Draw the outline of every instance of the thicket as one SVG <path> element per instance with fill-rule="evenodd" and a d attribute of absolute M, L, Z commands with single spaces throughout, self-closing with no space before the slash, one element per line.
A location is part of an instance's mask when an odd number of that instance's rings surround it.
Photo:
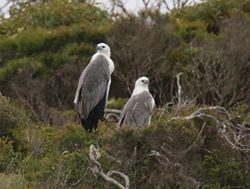
<path fill-rule="evenodd" d="M 115 22 L 108 36 L 107 41 L 114 47 L 120 51 L 113 51 L 112 57 L 117 64 L 115 76 L 123 85 L 127 86 L 124 92 L 131 92 L 136 76 L 148 75 L 151 80 L 151 89 L 159 105 L 164 105 L 171 100 L 176 102 L 176 75 L 183 72 L 182 79 L 186 99 L 195 99 L 200 103 L 221 105 L 228 108 L 233 106 L 234 104 L 244 102 L 249 104 L 250 97 L 249 93 L 250 85 L 248 77 L 248 73 L 250 68 L 249 55 L 247 48 L 250 44 L 248 38 L 250 30 L 249 23 L 249 13 L 246 7 L 249 1 L 216 1 L 212 0 L 197 5 L 175 10 L 169 14 L 165 15 L 161 14 L 157 11 L 153 12 L 143 11 L 137 16 L 132 16 L 123 17 Z"/>
<path fill-rule="evenodd" d="M 143 10 L 137 15 L 127 14 L 114 19 L 108 13 L 85 1 L 52 1 L 19 4 L 19 8 L 11 7 L 10 18 L 0 17 L 0 103 L 0 188 L 12 189 L 67 188 L 117 188 L 97 174 L 93 175 L 91 162 L 89 158 L 89 148 L 91 144 L 96 145 L 102 155 L 99 160 L 105 173 L 112 169 L 120 171 L 129 176 L 131 188 L 195 188 L 250 188 L 249 171 L 249 153 L 250 145 L 249 134 L 250 116 L 249 112 L 250 96 L 250 63 L 249 59 L 250 33 L 250 0 L 209 0 L 197 5 L 184 7 L 164 14 L 157 10 Z M 78 118 L 73 108 L 74 95 L 79 75 L 95 51 L 96 44 L 104 41 L 110 45 L 115 66 L 112 82 L 108 107 L 120 110 L 133 89 L 135 80 L 142 75 L 148 76 L 151 82 L 150 89 L 157 103 L 151 127 L 140 130 L 123 129 L 117 130 L 114 122 L 102 121 L 97 131 L 91 134 L 85 133 L 78 122 Z M 115 177 L 119 182 L 124 183 L 119 177 Z M 176 76 L 179 72 L 178 82 Z"/>
<path fill-rule="evenodd" d="M 27 121 L 15 127 L 7 137 L 1 137 L 0 164 L 0 183 L 1 188 L 31 188 L 87 188 L 116 188 L 101 177 L 92 173 L 89 157 L 89 148 L 91 144 L 97 145 L 102 155 L 100 161 L 105 172 L 112 170 L 118 170 L 129 176 L 131 188 L 195 188 L 199 185 L 204 188 L 248 188 L 250 183 L 248 175 L 249 171 L 249 152 L 232 147 L 223 136 L 223 132 L 220 132 L 221 124 L 217 125 L 214 120 L 208 118 L 204 120 L 198 117 L 193 119 L 181 119 L 200 109 L 194 104 L 190 104 L 182 108 L 172 107 L 167 112 L 161 111 L 155 112 L 151 126 L 142 130 L 122 129 L 116 129 L 115 123 L 109 122 L 101 122 L 97 131 L 90 134 L 83 131 L 82 127 L 74 122 L 63 125 L 59 128 Z M 244 112 L 245 107 L 240 106 L 229 112 L 235 119 L 239 114 L 243 116 L 241 120 L 234 120 L 243 126 L 247 116 Z M 218 120 L 224 121 L 223 114 L 207 109 L 205 114 L 217 116 Z M 8 106 L 14 106 L 9 101 Z M 245 141 L 248 146 L 249 141 Z M 123 182 L 115 177 L 118 181 Z"/>

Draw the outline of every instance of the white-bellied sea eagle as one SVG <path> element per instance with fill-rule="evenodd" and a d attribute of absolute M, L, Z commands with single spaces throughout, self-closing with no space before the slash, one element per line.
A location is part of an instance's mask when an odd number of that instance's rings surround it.
<path fill-rule="evenodd" d="M 120 119 L 118 123 L 118 127 L 123 127 L 121 126 L 127 125 L 135 128 L 139 128 L 150 125 L 152 112 L 155 105 L 155 103 L 154 99 L 150 93 L 148 87 L 149 83 L 149 79 L 147 77 L 143 76 L 138 79 L 135 83 L 135 87 L 131 96 L 129 100 L 125 104 L 121 114 Z"/>
<path fill-rule="evenodd" d="M 111 75 L 114 70 L 114 64 L 110 57 L 111 55 L 110 47 L 104 43 L 99 43 L 96 48 L 97 52 L 93 55 L 90 62 L 83 71 L 79 79 L 74 101 L 75 106 L 80 118 L 83 125 L 86 131 L 91 132 L 96 129 L 98 124 L 99 120 L 103 117 L 104 111 L 108 97 L 111 80 Z"/>

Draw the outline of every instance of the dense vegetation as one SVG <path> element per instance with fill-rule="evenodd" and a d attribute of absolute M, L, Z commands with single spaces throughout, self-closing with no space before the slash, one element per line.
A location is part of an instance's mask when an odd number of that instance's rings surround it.
<path fill-rule="evenodd" d="M 249 136 L 250 114 L 250 75 L 250 0 L 209 0 L 197 5 L 183 7 L 164 14 L 157 9 L 143 10 L 137 15 L 129 14 L 114 18 L 107 12 L 90 3 L 82 1 L 51 0 L 20 4 L 10 9 L 10 18 L 0 17 L 0 188 L 12 189 L 117 188 L 101 177 L 92 173 L 89 157 L 89 148 L 91 144 L 98 145 L 102 156 L 99 160 L 105 172 L 112 170 L 118 170 L 129 176 L 131 188 L 212 188 L 250 188 L 250 140 Z M 97 131 L 90 134 L 86 133 L 80 125 L 73 106 L 74 94 L 79 75 L 95 50 L 96 44 L 103 41 L 110 45 L 116 68 L 112 78 L 109 106 L 111 108 L 120 109 L 130 94 L 135 81 L 139 76 L 146 75 L 151 79 L 150 89 L 157 103 L 151 126 L 141 130 L 117 129 L 114 121 L 101 121 Z M 182 73 L 179 78 L 180 84 L 178 89 L 176 78 L 177 73 Z M 124 182 L 118 177 L 113 177 L 122 183 Z"/>

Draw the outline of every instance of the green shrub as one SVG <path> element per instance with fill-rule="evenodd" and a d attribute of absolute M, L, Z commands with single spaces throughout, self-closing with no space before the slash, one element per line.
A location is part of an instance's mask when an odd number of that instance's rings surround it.
<path fill-rule="evenodd" d="M 23 31 L 18 33 L 13 39 L 13 40 L 16 44 L 17 48 L 17 52 L 20 52 L 18 53 L 29 55 L 40 50 L 42 50 L 42 46 L 43 47 L 45 42 L 49 36 L 49 32 L 46 30 L 42 28 L 33 28 L 31 29 L 23 30 Z"/>
<path fill-rule="evenodd" d="M 112 188 L 112 186 L 99 176 L 95 177 L 89 168 L 88 151 L 91 144 L 98 146 L 102 156 L 99 161 L 102 165 L 104 172 L 111 170 L 117 170 L 121 171 L 129 176 L 132 188 L 139 186 L 145 188 L 171 188 L 179 186 L 181 188 L 193 188 L 194 183 L 190 181 L 191 178 L 196 179 L 204 188 L 229 188 L 235 186 L 243 186 L 247 182 L 247 176 L 246 167 L 244 167 L 245 159 L 250 155 L 246 153 L 243 154 L 231 148 L 227 143 L 216 131 L 212 122 L 207 121 L 206 127 L 201 131 L 203 123 L 200 119 L 188 120 L 168 120 L 176 113 L 175 106 L 170 111 L 161 116 L 162 121 L 158 121 L 158 113 L 154 115 L 151 126 L 143 129 L 135 130 L 128 127 L 120 129 L 116 129 L 114 123 L 100 122 L 97 130 L 92 133 L 86 133 L 82 127 L 78 124 L 70 123 L 60 127 L 53 127 L 46 125 L 36 125 L 23 127 L 19 126 L 15 128 L 12 134 L 12 140 L 14 141 L 4 145 L 7 149 L 12 147 L 12 143 L 16 145 L 14 152 L 21 154 L 19 161 L 15 163 L 16 168 L 21 167 L 25 179 L 29 184 L 33 184 L 34 188 L 43 188 L 48 185 L 54 188 L 71 188 L 84 186 L 84 188 Z M 179 110 L 178 114 L 183 116 L 187 115 L 199 107 L 192 105 Z M 161 155 L 156 156 L 152 156 L 152 149 Z M 73 185 L 79 182 L 76 187 Z"/>
<path fill-rule="evenodd" d="M 8 167 L 8 166 L 11 162 L 14 157 L 14 151 L 12 141 L 8 140 L 8 138 L 2 137 L 0 137 L 0 172 L 5 172 Z"/>
<path fill-rule="evenodd" d="M 78 2 L 69 2 L 65 0 L 62 1 L 55 0 L 49 1 L 45 3 L 36 3 L 36 5 L 30 4 L 26 4 L 22 9 L 18 9 L 12 10 L 10 19 L 7 20 L 7 23 L 5 23 L 5 30 L 7 30 L 9 34 L 16 32 L 22 28 L 36 27 L 53 28 L 60 26 L 69 26 L 80 23 L 84 22 L 90 24 L 100 24 L 105 23 L 108 18 L 107 13 L 92 5 L 88 3 L 82 2 L 84 3 Z"/>
<path fill-rule="evenodd" d="M 107 108 L 114 109 L 122 110 L 123 106 L 124 106 L 128 99 L 126 98 L 120 98 L 116 99 L 112 98 L 113 99 L 108 100 L 107 104 Z"/>
<path fill-rule="evenodd" d="M 11 102 L 9 98 L 5 97 L 0 94 L 0 136 L 9 134 L 12 131 L 10 130 L 20 125 L 26 125 L 31 123 L 30 115 L 25 110 L 22 106 L 15 105 L 13 102 Z"/>

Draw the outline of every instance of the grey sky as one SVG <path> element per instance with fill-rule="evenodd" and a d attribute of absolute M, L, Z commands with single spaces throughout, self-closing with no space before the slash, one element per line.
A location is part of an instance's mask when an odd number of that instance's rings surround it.
<path fill-rule="evenodd" d="M 0 8 L 6 4 L 7 0 L 0 0 Z M 2 11 L 2 12 L 6 12 L 7 11 L 9 6 L 6 6 Z"/>
<path fill-rule="evenodd" d="M 130 11 L 135 12 L 133 11 L 138 11 L 143 5 L 142 0 L 123 0 L 125 7 Z M 108 8 L 112 5 L 110 5 L 110 1 L 108 0 L 97 0 L 95 1 L 103 5 L 104 7 Z"/>
<path fill-rule="evenodd" d="M 122 0 L 127 10 L 131 12 L 136 12 L 141 8 L 143 7 L 143 3 L 142 0 Z M 110 6 L 110 1 L 108 0 L 94 0 L 98 3 L 101 3 L 99 4 L 107 9 L 110 9 L 111 5 Z M 0 0 L 0 7 L 2 7 L 7 1 L 8 0 Z M 7 12 L 8 8 L 8 6 L 6 7 L 1 11 L 3 12 Z M 155 3 L 157 1 L 155 0 L 151 0 L 151 3 Z M 192 0 L 196 2 L 202 1 L 200 0 Z M 172 0 L 167 0 L 167 2 L 172 2 Z"/>

